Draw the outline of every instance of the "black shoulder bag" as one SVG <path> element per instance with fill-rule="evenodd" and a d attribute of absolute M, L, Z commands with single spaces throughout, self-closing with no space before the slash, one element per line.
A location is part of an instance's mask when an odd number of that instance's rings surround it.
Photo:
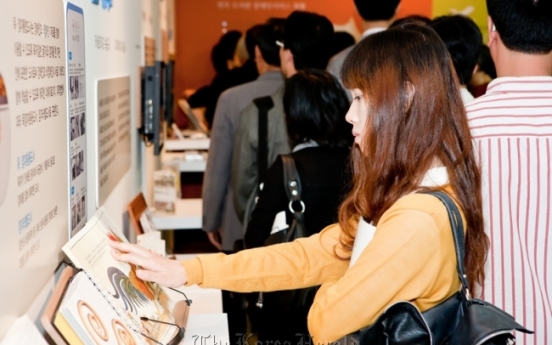
<path fill-rule="evenodd" d="M 305 205 L 301 198 L 302 187 L 300 178 L 295 165 L 294 159 L 289 155 L 281 155 L 283 166 L 284 185 L 289 202 L 288 207 L 289 211 L 293 214 L 293 219 L 292 223 L 288 229 L 277 232 L 269 236 L 264 242 L 265 246 L 275 244 L 292 241 L 298 238 L 307 237 L 308 233 L 305 226 L 304 217 Z"/>
<path fill-rule="evenodd" d="M 526 333 L 533 333 L 516 322 L 512 316 L 489 303 L 471 297 L 464 265 L 465 245 L 464 241 L 463 222 L 459 211 L 456 205 L 448 195 L 439 191 L 426 193 L 433 195 L 443 202 L 447 209 L 452 228 L 457 260 L 457 271 L 462 285 L 461 290 L 438 305 L 422 313 L 415 305 L 409 302 L 398 302 L 387 308 L 372 326 L 360 330 L 359 339 L 361 345 L 405 344 L 466 345 L 504 345 L 515 344 L 515 338 L 512 333 L 517 330 Z"/>
<path fill-rule="evenodd" d="M 289 155 L 281 155 L 283 165 L 284 185 L 289 202 L 288 207 L 293 215 L 293 221 L 289 228 L 270 235 L 264 242 L 265 246 L 293 241 L 298 238 L 306 237 L 309 235 L 305 226 L 304 217 L 305 205 L 301 198 L 302 187 L 300 178 L 295 165 L 294 159 Z M 276 292 L 281 298 L 281 305 L 293 309 L 309 307 L 317 291 L 318 287 L 311 287 L 309 288 Z M 263 293 L 260 293 L 257 303 L 258 308 L 263 308 Z"/>

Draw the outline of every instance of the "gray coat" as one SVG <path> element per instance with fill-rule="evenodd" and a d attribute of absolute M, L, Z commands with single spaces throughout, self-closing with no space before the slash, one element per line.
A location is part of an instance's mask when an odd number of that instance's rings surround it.
<path fill-rule="evenodd" d="M 243 238 L 242 226 L 234 210 L 232 187 L 230 185 L 230 177 L 234 143 L 240 115 L 242 111 L 252 103 L 253 99 L 271 94 L 283 85 L 283 75 L 278 71 L 263 73 L 254 81 L 231 88 L 221 94 L 216 107 L 213 125 L 211 131 L 211 138 L 206 170 L 204 175 L 202 196 L 203 200 L 203 231 L 212 232 L 221 229 L 222 244 L 223 250 L 232 250 L 234 242 L 239 239 Z"/>
<path fill-rule="evenodd" d="M 254 104 L 250 104 L 241 114 L 235 141 L 232 165 L 232 178 L 231 185 L 234 192 L 234 203 L 239 219 L 243 220 L 247 204 L 255 190 L 258 183 L 257 151 L 258 149 L 258 109 Z M 274 106 L 268 113 L 268 137 L 267 141 L 268 145 L 268 166 L 272 165 L 278 155 L 290 153 L 290 149 L 285 121 L 283 106 L 283 96 L 284 88 L 283 86 L 271 95 Z"/>

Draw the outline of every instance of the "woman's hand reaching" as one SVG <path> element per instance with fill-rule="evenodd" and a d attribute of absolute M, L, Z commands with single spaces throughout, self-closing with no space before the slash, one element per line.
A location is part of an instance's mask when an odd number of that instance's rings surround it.
<path fill-rule="evenodd" d="M 136 274 L 138 278 L 156 283 L 163 286 L 175 288 L 180 287 L 187 282 L 186 272 L 180 262 L 176 260 L 169 259 L 153 253 L 138 245 L 127 243 L 117 242 L 109 240 L 108 243 L 112 249 L 111 254 L 114 258 L 120 261 L 136 265 Z"/>

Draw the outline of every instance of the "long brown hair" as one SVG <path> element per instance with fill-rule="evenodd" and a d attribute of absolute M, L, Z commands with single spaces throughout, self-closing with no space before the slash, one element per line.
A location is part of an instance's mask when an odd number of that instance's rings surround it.
<path fill-rule="evenodd" d="M 346 87 L 361 89 L 369 108 L 362 145 L 362 154 L 357 146 L 352 156 L 354 175 L 353 187 L 340 208 L 339 221 L 343 231 L 341 242 L 344 247 L 350 250 L 354 241 L 355 226 L 349 221 L 353 218 L 363 217 L 377 224 L 383 214 L 401 197 L 420 189 L 419 185 L 425 174 L 438 159 L 446 168 L 454 195 L 465 216 L 467 223 L 465 264 L 471 289 L 484 282 L 484 264 L 488 247 L 488 239 L 484 231 L 480 185 L 480 174 L 473 151 L 472 140 L 459 90 L 459 84 L 446 48 L 432 28 L 406 23 L 400 26 L 368 37 L 355 46 L 346 59 L 342 71 L 342 78 Z"/>

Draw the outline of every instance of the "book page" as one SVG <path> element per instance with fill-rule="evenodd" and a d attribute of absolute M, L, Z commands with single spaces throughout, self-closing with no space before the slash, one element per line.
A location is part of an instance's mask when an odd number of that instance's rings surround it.
<path fill-rule="evenodd" d="M 122 233 L 116 226 L 102 206 L 86 224 L 84 228 L 63 247 L 63 251 L 76 266 L 85 270 L 94 280 L 107 296 L 113 299 L 115 304 L 124 312 L 129 319 L 137 325 L 141 325 L 144 332 L 163 343 L 169 342 L 177 331 L 176 327 L 155 322 L 143 322 L 139 320 L 142 316 L 152 319 L 166 322 L 174 323 L 174 318 L 171 312 L 174 307 L 174 303 L 158 285 L 143 281 L 136 276 L 136 266 L 117 261 L 110 254 L 111 249 L 108 245 L 108 238 L 117 241 L 128 242 Z"/>
<path fill-rule="evenodd" d="M 108 301 L 89 277 L 82 271 L 74 276 L 59 307 L 54 323 L 67 341 L 75 336 L 82 344 L 147 344 L 137 327 L 124 318 L 124 314 L 120 314 Z M 71 339 L 70 344 L 77 343 Z"/>

